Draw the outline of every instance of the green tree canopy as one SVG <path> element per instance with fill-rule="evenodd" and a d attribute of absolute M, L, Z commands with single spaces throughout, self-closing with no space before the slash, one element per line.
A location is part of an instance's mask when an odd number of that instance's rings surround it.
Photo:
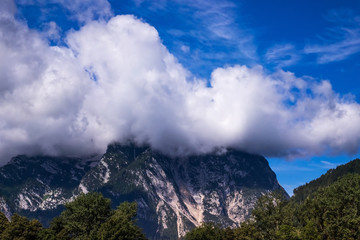
<path fill-rule="evenodd" d="M 2 233 L 8 226 L 9 224 L 9 222 L 4 213 L 0 212 L 0 237 Z"/>
<path fill-rule="evenodd" d="M 55 233 L 58 239 L 96 239 L 96 235 L 102 223 L 103 223 L 110 217 L 111 213 L 111 200 L 103 197 L 102 193 L 89 193 L 87 194 L 81 194 L 72 202 L 65 204 L 65 209 L 60 215 L 52 221 L 50 229 Z"/>
<path fill-rule="evenodd" d="M 2 240 L 40 240 L 40 238 L 39 233 L 43 230 L 42 226 L 38 220 L 29 220 L 25 217 L 21 216 L 17 214 L 14 214 L 11 219 L 11 221 L 3 231 L 0 238 Z"/>
<path fill-rule="evenodd" d="M 135 225 L 135 221 L 134 219 L 136 215 L 137 205 L 135 202 L 133 203 L 124 202 L 118 206 L 118 207 L 111 216 L 107 219 L 105 223 L 102 224 L 98 232 L 98 239 L 105 240 L 146 240 L 145 236 L 142 232 L 141 228 Z"/>
<path fill-rule="evenodd" d="M 210 223 L 204 223 L 200 226 L 192 230 L 185 235 L 185 240 L 225 240 L 225 231 L 219 226 L 213 223 L 209 222 Z"/>
<path fill-rule="evenodd" d="M 310 230 L 322 236 L 322 239 L 345 239 L 349 240 L 354 239 L 360 239 L 360 174 L 348 174 L 329 186 L 320 189 L 308 198 L 301 207 L 301 212 L 300 219 L 303 223 L 305 230 Z"/>

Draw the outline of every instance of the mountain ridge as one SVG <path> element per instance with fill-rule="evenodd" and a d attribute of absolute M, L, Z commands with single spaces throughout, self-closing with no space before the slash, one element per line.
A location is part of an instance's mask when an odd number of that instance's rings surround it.
<path fill-rule="evenodd" d="M 298 202 L 302 202 L 303 201 L 310 195 L 316 191 L 321 187 L 326 187 L 337 181 L 340 178 L 347 174 L 354 173 L 360 174 L 360 159 L 355 159 L 347 163 L 337 166 L 336 168 L 330 169 L 324 174 L 323 173 L 320 177 L 313 180 L 309 182 L 294 189 L 294 195 L 293 199 Z"/>
<path fill-rule="evenodd" d="M 29 178 L 10 193 L 4 194 L 6 187 L 0 184 L 0 210 L 8 214 L 16 212 L 29 216 L 40 215 L 44 222 L 58 211 L 62 204 L 71 200 L 81 193 L 94 192 L 102 192 L 105 197 L 111 198 L 114 206 L 124 201 L 136 201 L 138 205 L 138 222 L 150 239 L 173 239 L 181 237 L 189 230 L 205 221 L 214 221 L 224 226 L 235 227 L 249 217 L 258 197 L 267 192 L 279 189 L 284 191 L 277 181 L 275 173 L 271 170 L 266 159 L 258 155 L 250 154 L 231 149 L 222 154 L 212 154 L 173 158 L 164 155 L 147 147 L 138 147 L 133 144 L 123 145 L 114 143 L 109 146 L 105 154 L 95 160 L 89 160 L 68 158 L 38 159 L 24 156 L 16 158 L 7 165 L 0 169 L 0 177 L 7 178 L 4 170 L 12 166 L 13 171 L 25 171 L 22 165 L 38 161 L 42 163 L 36 168 L 27 168 L 35 178 Z M 67 170 L 59 171 L 57 163 Z M 70 181 L 70 186 L 63 179 Z M 42 193 L 39 188 L 45 189 Z M 20 164 L 15 163 L 20 160 Z"/>

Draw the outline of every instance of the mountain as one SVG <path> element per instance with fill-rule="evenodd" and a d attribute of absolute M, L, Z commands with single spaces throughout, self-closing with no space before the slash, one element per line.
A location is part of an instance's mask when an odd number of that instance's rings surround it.
<path fill-rule="evenodd" d="M 209 224 L 193 229 L 186 235 L 186 239 L 259 239 L 294 240 L 303 239 L 307 240 L 312 239 L 360 239 L 360 159 L 355 160 L 331 170 L 319 178 L 299 188 L 291 198 L 284 199 L 284 196 L 280 195 L 276 192 L 265 195 L 260 198 L 252 212 L 252 218 L 244 223 L 239 228 L 231 229 L 222 229 L 216 226 Z M 300 200 L 298 194 L 302 194 Z"/>
<path fill-rule="evenodd" d="M 351 173 L 355 173 L 360 174 L 360 159 L 356 159 L 354 160 L 353 160 L 348 163 L 338 166 L 337 168 L 328 170 L 325 174 L 322 175 L 318 178 L 304 185 L 298 187 L 298 188 L 294 189 L 294 195 L 292 199 L 297 202 L 301 202 L 305 200 L 308 196 L 315 192 L 320 188 L 323 188 L 328 186 L 332 184 L 344 176 Z"/>
<path fill-rule="evenodd" d="M 61 205 L 68 201 L 73 197 L 73 192 L 78 186 L 85 173 L 98 164 L 101 156 L 95 156 L 85 159 L 66 157 L 48 157 L 44 156 L 30 157 L 22 155 L 13 158 L 8 164 L 0 168 L 0 209 L 7 217 L 16 212 L 29 217 L 36 217 L 44 223 L 48 222 L 61 211 Z"/>
<path fill-rule="evenodd" d="M 184 235 L 186 231 L 198 226 L 203 222 L 213 221 L 222 225 L 235 227 L 249 217 L 252 209 L 259 196 L 269 191 L 278 190 L 285 192 L 276 180 L 276 176 L 264 157 L 231 149 L 211 154 L 178 158 L 172 158 L 164 155 L 147 147 L 138 147 L 132 144 L 127 145 L 111 144 L 103 156 L 94 156 L 88 159 L 72 158 L 37 157 L 17 156 L 0 169 L 0 210 L 8 216 L 15 212 L 31 217 L 36 217 L 46 224 L 62 210 L 62 204 L 73 199 L 79 194 L 94 191 L 102 192 L 104 196 L 112 199 L 114 207 L 124 201 L 136 201 L 138 205 L 138 223 L 150 239 L 175 239 Z"/>

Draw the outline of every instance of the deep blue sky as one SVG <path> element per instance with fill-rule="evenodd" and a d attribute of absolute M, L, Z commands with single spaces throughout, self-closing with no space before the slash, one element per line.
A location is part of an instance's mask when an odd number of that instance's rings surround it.
<path fill-rule="evenodd" d="M 110 0 L 110 9 L 113 15 L 131 14 L 153 26 L 159 33 L 162 42 L 178 61 L 196 77 L 210 79 L 210 74 L 216 68 L 237 64 L 249 66 L 261 65 L 270 74 L 280 69 L 292 72 L 298 77 L 308 76 L 312 81 L 329 80 L 335 92 L 341 95 L 351 94 L 359 103 L 360 97 L 359 69 L 360 59 L 360 1 L 354 0 L 341 1 L 337 0 L 272 1 L 262 0 L 226 1 L 184 1 Z M 67 45 L 62 38 L 72 29 L 77 30 L 90 19 L 80 19 L 76 16 L 89 6 L 80 3 L 78 8 L 68 7 L 74 2 L 63 0 L 45 1 L 39 0 L 35 1 L 17 0 L 17 18 L 26 22 L 30 28 L 40 31 L 45 31 L 51 21 L 57 24 L 60 35 L 49 40 L 52 45 Z M 293 188 L 320 176 L 330 168 L 353 159 L 358 155 L 324 156 L 288 160 L 273 158 L 269 159 L 271 166 L 276 173 L 280 182 L 290 194 Z M 108 20 L 112 16 L 99 9 L 94 9 L 90 18 Z"/>

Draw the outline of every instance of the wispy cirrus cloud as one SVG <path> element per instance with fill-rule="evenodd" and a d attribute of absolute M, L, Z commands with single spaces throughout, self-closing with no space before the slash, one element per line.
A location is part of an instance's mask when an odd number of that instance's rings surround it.
<path fill-rule="evenodd" d="M 292 44 L 286 43 L 288 44 L 279 44 L 269 48 L 265 54 L 265 61 L 269 64 L 275 65 L 280 68 L 290 66 L 296 64 L 301 58 L 301 56 L 295 46 Z"/>
<path fill-rule="evenodd" d="M 329 22 L 336 24 L 336 26 L 328 29 L 325 33 L 319 36 L 319 40 L 321 43 L 307 45 L 304 49 L 305 54 L 317 54 L 317 61 L 319 64 L 323 64 L 331 62 L 340 61 L 344 60 L 351 56 L 360 52 L 360 16 L 355 14 L 352 10 L 346 9 L 342 9 L 340 10 L 334 10 L 329 12 L 325 17 Z"/>
<path fill-rule="evenodd" d="M 58 14 L 59 7 L 66 9 L 68 17 L 73 20 L 77 21 L 81 24 L 88 22 L 95 19 L 108 19 L 113 15 L 110 3 L 106 0 L 16 0 L 17 4 L 21 7 L 32 6 L 36 6 L 41 11 L 43 16 L 39 17 L 43 19 L 47 19 L 49 15 Z"/>
<path fill-rule="evenodd" d="M 219 67 L 224 65 L 224 58 L 228 64 L 238 62 L 245 64 L 254 63 L 258 59 L 257 50 L 252 32 L 244 25 L 240 18 L 241 7 L 238 3 L 231 1 L 202 1 L 179 0 L 171 1 L 153 1 L 144 0 L 140 1 L 135 1 L 137 7 L 142 7 L 161 15 L 172 14 L 168 16 L 170 23 L 166 21 L 166 30 L 162 31 L 160 23 L 156 26 L 161 35 L 166 34 L 166 39 L 171 39 L 166 44 L 184 65 L 195 72 L 200 72 L 207 68 L 208 76 L 214 67 Z M 188 46 L 187 51 L 183 51 L 183 46 Z M 192 58 L 192 64 L 187 65 Z"/>
<path fill-rule="evenodd" d="M 328 169 L 335 168 L 340 164 L 334 163 L 332 163 L 328 161 L 319 161 L 323 164 L 323 168 Z"/>

